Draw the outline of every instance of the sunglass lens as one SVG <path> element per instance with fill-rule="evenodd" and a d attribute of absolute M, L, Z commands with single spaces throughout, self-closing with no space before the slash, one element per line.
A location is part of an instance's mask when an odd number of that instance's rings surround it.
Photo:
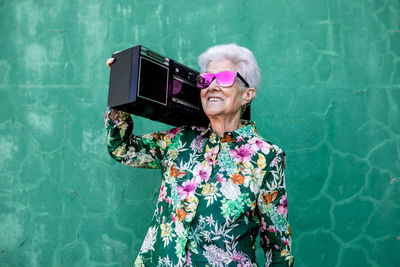
<path fill-rule="evenodd" d="M 204 85 L 202 89 L 204 89 L 208 87 L 209 87 L 209 86 L 212 82 L 215 76 L 214 74 L 208 73 L 204 73 L 200 75 L 204 80 Z"/>
<path fill-rule="evenodd" d="M 235 80 L 236 76 L 236 72 L 232 71 L 224 71 L 217 74 L 216 77 L 218 84 L 224 87 L 228 87 L 232 86 Z"/>
<path fill-rule="evenodd" d="M 196 84 L 199 89 L 203 89 L 206 88 L 205 85 L 205 81 L 204 77 L 203 77 L 200 75 L 198 75 L 196 79 Z"/>

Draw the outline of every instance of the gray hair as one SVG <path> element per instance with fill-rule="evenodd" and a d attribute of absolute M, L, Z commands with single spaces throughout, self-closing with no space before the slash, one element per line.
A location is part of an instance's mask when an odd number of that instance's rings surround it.
<path fill-rule="evenodd" d="M 220 60 L 225 59 L 230 61 L 238 67 L 236 71 L 240 73 L 247 82 L 249 86 L 257 90 L 259 88 L 261 81 L 261 73 L 256 60 L 252 52 L 248 49 L 244 47 L 239 46 L 234 43 L 230 44 L 225 44 L 213 46 L 209 48 L 203 53 L 199 56 L 198 61 L 200 68 L 202 73 L 205 72 L 208 65 L 211 61 L 216 60 Z M 245 87 L 243 82 L 239 80 L 242 88 L 244 91 Z"/>

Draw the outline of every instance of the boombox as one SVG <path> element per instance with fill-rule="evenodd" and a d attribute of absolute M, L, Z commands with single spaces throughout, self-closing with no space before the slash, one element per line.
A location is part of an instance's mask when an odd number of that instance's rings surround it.
<path fill-rule="evenodd" d="M 200 73 L 192 69 L 142 46 L 139 45 L 111 55 L 115 60 L 111 66 L 108 101 L 108 105 L 112 108 L 150 119 L 158 121 L 175 126 L 191 125 L 202 126 L 208 125 L 209 121 L 202 109 L 200 98 L 200 90 L 196 86 L 196 78 Z M 246 119 L 250 118 L 249 113 L 250 109 L 248 108 L 242 117 Z"/>

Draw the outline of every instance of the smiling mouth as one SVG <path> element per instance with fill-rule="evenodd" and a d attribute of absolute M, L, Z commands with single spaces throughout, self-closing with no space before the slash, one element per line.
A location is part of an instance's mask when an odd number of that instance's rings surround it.
<path fill-rule="evenodd" d="M 209 96 L 208 101 L 214 102 L 218 102 L 223 101 L 222 98 L 216 97 L 210 97 Z"/>

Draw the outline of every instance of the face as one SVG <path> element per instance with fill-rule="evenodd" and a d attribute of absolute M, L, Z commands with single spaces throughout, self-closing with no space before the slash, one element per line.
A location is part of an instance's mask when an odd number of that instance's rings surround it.
<path fill-rule="evenodd" d="M 240 88 L 240 84 L 237 77 L 234 83 L 231 87 L 223 87 L 217 84 L 216 79 L 205 89 L 201 89 L 201 100 L 203 109 L 205 113 L 210 119 L 218 117 L 224 118 L 233 118 L 240 119 L 242 106 L 251 101 L 254 96 L 255 90 L 252 88 L 248 88 L 244 91 Z M 230 61 L 225 59 L 212 61 L 208 65 L 206 71 L 208 73 L 217 73 L 223 71 L 236 71 L 236 66 Z"/>

